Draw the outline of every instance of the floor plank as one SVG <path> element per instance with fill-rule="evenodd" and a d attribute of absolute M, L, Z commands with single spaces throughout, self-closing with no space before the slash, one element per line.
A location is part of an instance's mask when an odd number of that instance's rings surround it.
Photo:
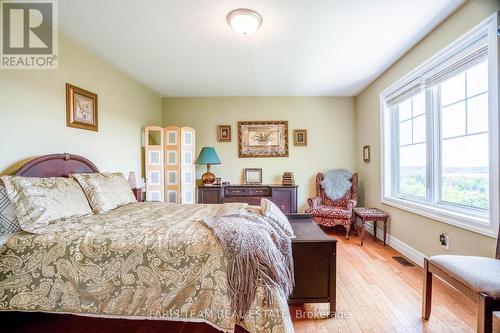
<path fill-rule="evenodd" d="M 291 310 L 296 332 L 318 333 L 329 332 L 360 332 L 364 333 L 393 332 L 418 332 L 455 333 L 476 332 L 476 304 L 448 285 L 438 279 L 434 279 L 432 315 L 430 321 L 422 321 L 420 315 L 421 309 L 422 269 L 418 267 L 404 267 L 391 257 L 401 254 L 388 246 L 384 247 L 380 241 L 375 242 L 371 235 L 367 235 L 363 246 L 359 246 L 359 239 L 353 235 L 349 240 L 345 240 L 342 228 L 327 231 L 339 240 L 337 250 L 337 309 L 342 313 L 342 318 L 313 319 L 297 319 L 297 311 L 314 311 L 314 308 L 325 308 L 321 305 L 293 306 Z M 495 318 L 493 333 L 500 333 L 500 318 Z"/>

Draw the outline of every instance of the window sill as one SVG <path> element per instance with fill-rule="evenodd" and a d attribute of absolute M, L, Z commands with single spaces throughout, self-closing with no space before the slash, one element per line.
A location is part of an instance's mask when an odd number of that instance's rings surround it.
<path fill-rule="evenodd" d="M 383 197 L 381 203 L 388 205 L 419 215 L 442 222 L 470 231 L 493 238 L 496 238 L 495 226 L 491 225 L 488 219 L 483 218 L 460 213 L 435 207 L 425 205 L 393 197 Z"/>

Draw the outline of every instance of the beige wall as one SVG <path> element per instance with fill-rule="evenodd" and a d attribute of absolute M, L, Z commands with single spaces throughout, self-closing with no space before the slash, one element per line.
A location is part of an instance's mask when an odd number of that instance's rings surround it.
<path fill-rule="evenodd" d="M 27 160 L 40 155 L 66 152 L 83 155 L 91 160 L 103 171 L 121 171 L 140 170 L 141 162 L 141 127 L 151 124 L 162 124 L 162 98 L 144 86 L 63 36 L 59 38 L 59 70 L 0 70 L 0 174 L 7 174 L 13 172 Z M 99 102 L 99 131 L 95 132 L 66 127 L 65 84 L 67 82 L 98 94 Z"/>
<path fill-rule="evenodd" d="M 315 196 L 314 177 L 317 172 L 333 168 L 342 168 L 353 169 L 355 164 L 354 154 L 354 99 L 333 97 L 211 97 L 207 98 L 164 98 L 164 125 L 190 126 L 196 129 L 196 141 L 197 155 L 203 146 L 214 146 L 223 164 L 213 167 L 213 172 L 224 180 L 233 183 L 242 183 L 242 168 L 262 168 L 264 183 L 280 183 L 283 171 L 292 171 L 299 186 L 298 199 L 299 210 L 303 210 L 307 197 Z M 237 141 L 237 122 L 245 120 L 287 120 L 289 124 L 289 158 L 238 158 Z M 230 124 L 232 128 L 232 141 L 228 143 L 216 142 L 216 125 Z M 308 147 L 294 147 L 292 135 L 294 129 L 308 129 Z M 200 165 L 197 169 L 198 179 L 207 168 Z"/>
<path fill-rule="evenodd" d="M 368 165 L 361 160 L 361 154 L 356 154 L 357 161 L 364 192 L 364 205 L 369 206 L 377 206 L 389 212 L 391 216 L 390 234 L 410 246 L 426 255 L 432 255 L 440 253 L 446 253 L 494 256 L 495 239 L 471 232 L 385 205 L 380 205 L 381 179 L 380 140 L 380 115 L 379 96 L 380 92 L 425 61 L 500 8 L 498 1 L 477 0 L 468 2 L 446 21 L 436 29 L 360 94 L 356 97 L 356 149 L 359 153 L 364 145 L 371 144 L 372 161 Z M 441 232 L 447 233 L 450 237 L 450 247 L 448 251 L 442 248 L 438 241 Z"/>

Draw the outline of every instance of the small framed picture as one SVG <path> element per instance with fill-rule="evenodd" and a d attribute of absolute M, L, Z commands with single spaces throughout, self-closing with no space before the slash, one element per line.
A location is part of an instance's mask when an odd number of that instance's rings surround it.
<path fill-rule="evenodd" d="M 294 130 L 294 145 L 297 146 L 307 146 L 307 130 L 303 129 L 299 130 Z"/>
<path fill-rule="evenodd" d="M 244 171 L 244 183 L 247 184 L 262 184 L 262 169 L 260 168 L 245 168 Z"/>
<path fill-rule="evenodd" d="M 66 83 L 66 104 L 67 126 L 87 130 L 98 131 L 98 100 L 96 94 L 70 84 Z"/>
<path fill-rule="evenodd" d="M 230 142 L 231 140 L 231 126 L 229 125 L 221 125 L 217 126 L 217 140 L 220 142 Z"/>
<path fill-rule="evenodd" d="M 370 145 L 367 145 L 363 146 L 363 160 L 366 162 L 370 162 Z"/>

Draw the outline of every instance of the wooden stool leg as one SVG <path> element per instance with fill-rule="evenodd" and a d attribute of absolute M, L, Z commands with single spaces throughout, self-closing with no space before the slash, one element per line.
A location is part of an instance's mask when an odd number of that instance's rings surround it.
<path fill-rule="evenodd" d="M 423 283 L 422 302 L 422 317 L 426 320 L 428 320 L 430 316 L 431 312 L 432 300 L 432 275 L 433 274 L 428 271 L 428 261 L 426 257 L 424 260 L 424 279 Z"/>
<path fill-rule="evenodd" d="M 384 226 L 384 241 L 383 239 L 384 246 L 386 246 L 387 232 L 387 220 L 385 220 L 384 222 L 383 220 Z"/>
<path fill-rule="evenodd" d="M 363 246 L 365 233 L 365 220 L 363 219 L 361 219 L 361 226 L 360 241 L 360 245 Z"/>
<path fill-rule="evenodd" d="M 377 240 L 377 221 L 373 221 L 373 226 L 374 234 L 373 232 L 374 238 L 375 243 Z"/>

